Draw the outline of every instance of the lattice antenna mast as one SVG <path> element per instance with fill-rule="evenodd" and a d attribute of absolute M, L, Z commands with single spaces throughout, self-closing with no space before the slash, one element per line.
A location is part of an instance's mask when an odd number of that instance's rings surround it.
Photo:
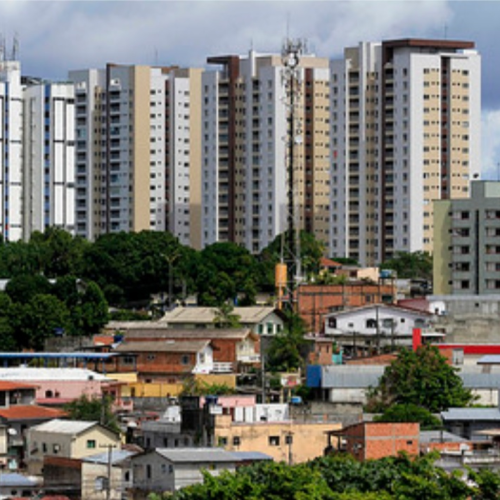
<path fill-rule="evenodd" d="M 289 257 L 288 262 L 288 280 L 290 288 L 290 297 L 293 298 L 293 291 L 301 273 L 300 248 L 300 228 L 298 206 L 295 194 L 295 186 L 296 182 L 295 175 L 295 147 L 303 142 L 300 118 L 297 115 L 297 107 L 300 102 L 301 78 L 300 58 L 306 50 L 306 44 L 304 40 L 287 38 L 284 42 L 282 50 L 282 59 L 284 68 L 282 77 L 286 95 L 286 107 L 288 128 L 287 133 L 287 153 L 286 157 L 288 178 L 287 187 L 287 220 Z"/>

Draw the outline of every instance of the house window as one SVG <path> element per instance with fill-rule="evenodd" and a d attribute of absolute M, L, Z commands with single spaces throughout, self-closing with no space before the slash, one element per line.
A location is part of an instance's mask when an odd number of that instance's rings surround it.
<path fill-rule="evenodd" d="M 234 436 L 233 439 L 233 446 L 240 446 L 241 442 L 241 440 L 239 436 Z"/>
<path fill-rule="evenodd" d="M 48 448 L 46 443 L 42 443 L 42 449 L 43 453 L 46 453 L 48 449 Z"/>
<path fill-rule="evenodd" d="M 278 436 L 269 436 L 269 440 L 268 441 L 270 446 L 279 446 L 280 444 L 280 437 Z"/>
<path fill-rule="evenodd" d="M 161 470 L 162 474 L 165 474 L 167 471 L 167 464 L 163 463 L 162 465 L 161 463 Z"/>
<path fill-rule="evenodd" d="M 328 321 L 328 327 L 331 328 L 336 328 L 337 324 L 337 322 L 336 318 L 329 318 Z"/>
<path fill-rule="evenodd" d="M 182 355 L 181 360 L 181 364 L 184 365 L 188 365 L 189 363 L 189 355 Z"/>
<path fill-rule="evenodd" d="M 219 437 L 218 440 L 218 445 L 221 446 L 226 446 L 228 442 L 227 437 Z"/>
<path fill-rule="evenodd" d="M 173 465 L 171 464 L 169 464 L 168 469 L 169 474 L 172 474 L 174 471 Z"/>
<path fill-rule="evenodd" d="M 107 481 L 108 479 L 104 476 L 98 476 L 95 480 L 94 487 L 95 491 L 103 491 L 107 489 Z"/>
<path fill-rule="evenodd" d="M 152 466 L 149 464 L 147 464 L 146 467 L 146 477 L 147 479 L 151 479 L 152 477 Z"/>
<path fill-rule="evenodd" d="M 60 450 L 61 449 L 59 444 L 53 444 L 53 453 L 57 454 Z"/>
<path fill-rule="evenodd" d="M 94 440 L 87 440 L 87 449 L 95 449 L 96 447 L 96 441 Z"/>
<path fill-rule="evenodd" d="M 376 328 L 377 324 L 377 321 L 375 319 L 371 318 L 366 320 L 366 328 Z"/>
<path fill-rule="evenodd" d="M 48 398 L 52 398 L 53 396 L 53 392 L 51 390 L 47 390 L 45 393 L 45 397 Z"/>
<path fill-rule="evenodd" d="M 123 364 L 126 365 L 133 365 L 134 363 L 134 358 L 131 356 L 125 356 L 121 359 L 123 359 Z"/>
<path fill-rule="evenodd" d="M 150 361 L 154 361 L 156 356 L 154 355 L 156 354 L 148 354 L 147 356 L 147 360 Z"/>

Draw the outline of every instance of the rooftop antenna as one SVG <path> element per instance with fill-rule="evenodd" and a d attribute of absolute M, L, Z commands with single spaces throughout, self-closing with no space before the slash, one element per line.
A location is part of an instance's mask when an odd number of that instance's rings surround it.
<path fill-rule="evenodd" d="M 18 33 L 15 33 L 13 41 L 12 54 L 12 59 L 13 61 L 17 61 L 18 60 L 19 52 L 19 42 Z"/>
<path fill-rule="evenodd" d="M 0 33 L 0 61 L 3 62 L 6 60 L 5 40 L 5 38 L 2 33 L 1 35 Z"/>

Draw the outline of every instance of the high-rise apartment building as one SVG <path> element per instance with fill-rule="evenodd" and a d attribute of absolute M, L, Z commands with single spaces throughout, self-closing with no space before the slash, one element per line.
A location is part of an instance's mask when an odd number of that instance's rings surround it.
<path fill-rule="evenodd" d="M 434 252 L 433 260 L 434 264 L 433 281 L 434 293 L 438 295 L 457 295 L 500 294 L 500 182 L 486 181 L 472 181 L 470 198 L 442 200 L 435 203 Z"/>
<path fill-rule="evenodd" d="M 15 60 L 16 49 L 10 59 L 3 45 L 0 50 L 1 57 L 0 64 L 0 233 L 4 240 L 13 241 L 28 239 L 33 231 L 42 231 L 51 226 L 62 228 L 70 232 L 74 231 L 74 102 L 73 85 L 66 83 L 53 83 L 32 78 L 22 78 L 20 61 Z"/>
<path fill-rule="evenodd" d="M 69 83 L 49 83 L 36 79 L 26 79 L 24 92 L 23 143 L 23 238 L 27 240 L 33 231 L 43 231 L 48 227 L 58 227 L 74 234 L 75 224 L 75 121 L 74 86 Z"/>
<path fill-rule="evenodd" d="M 480 58 L 471 41 L 405 39 L 362 44 L 345 50 L 343 59 L 331 61 L 331 122 L 332 170 L 330 255 L 355 257 L 362 265 L 375 265 L 401 251 L 433 251 L 433 200 L 468 197 L 470 179 L 480 173 Z"/>
<path fill-rule="evenodd" d="M 308 55 L 299 56 L 298 72 L 294 94 L 294 115 L 293 148 L 290 148 L 290 99 L 284 80 L 284 63 L 281 55 L 261 55 L 251 51 L 247 58 L 234 55 L 208 58 L 208 63 L 221 66 L 219 70 L 205 71 L 202 77 L 202 162 L 202 246 L 221 241 L 233 241 L 256 253 L 267 246 L 276 236 L 287 229 L 288 209 L 288 168 L 291 149 L 293 151 L 294 225 L 312 232 L 321 240 L 328 242 L 329 218 L 329 89 L 328 60 Z"/>
<path fill-rule="evenodd" d="M 22 161 L 23 139 L 23 88 L 21 84 L 20 62 L 12 60 L 0 60 L 0 67 L 0 210 L 0 230 L 4 239 L 13 241 L 20 240 L 23 235 L 23 168 Z"/>
<path fill-rule="evenodd" d="M 199 227 L 200 183 L 199 129 L 200 115 L 199 95 L 201 76 L 201 70 L 182 70 L 170 67 L 128 66 L 109 64 L 104 68 L 70 72 L 70 78 L 75 84 L 76 114 L 76 170 L 77 186 L 76 205 L 77 233 L 91 239 L 108 232 L 151 230 L 169 230 L 181 239 L 181 243 L 199 246 L 200 240 L 194 228 Z"/>

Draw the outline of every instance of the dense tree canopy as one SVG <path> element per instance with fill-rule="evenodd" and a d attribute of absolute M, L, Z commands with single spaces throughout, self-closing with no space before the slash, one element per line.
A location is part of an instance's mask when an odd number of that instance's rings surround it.
<path fill-rule="evenodd" d="M 464 388 L 461 378 L 456 374 L 456 369 L 448 364 L 446 358 L 441 355 L 436 347 L 430 346 L 423 346 L 416 350 L 401 350 L 397 358 L 385 369 L 378 386 L 369 392 L 368 410 L 373 411 L 383 411 L 393 404 L 413 404 L 426 409 L 433 413 L 439 412 L 452 407 L 461 407 L 469 405 L 474 399 L 469 389 Z"/>
<path fill-rule="evenodd" d="M 405 279 L 418 278 L 428 280 L 432 280 L 433 268 L 432 256 L 429 253 L 420 251 L 415 252 L 397 252 L 393 258 L 383 262 L 380 266 L 381 269 L 391 269 L 397 272 L 397 278 L 407 278 Z"/>
<path fill-rule="evenodd" d="M 307 463 L 290 466 L 283 463 L 266 462 L 238 469 L 235 473 L 224 472 L 218 477 L 211 476 L 208 472 L 204 474 L 204 482 L 181 489 L 171 496 L 152 494 L 149 499 L 156 500 L 171 498 L 175 500 L 355 500 L 476 500 L 497 499 L 500 493 L 500 483 L 498 474 L 485 470 L 477 472 L 449 473 L 434 465 L 435 456 L 430 455 L 419 458 L 411 458 L 405 455 L 363 462 L 358 462 L 348 456 L 331 456 L 317 459 Z"/>

